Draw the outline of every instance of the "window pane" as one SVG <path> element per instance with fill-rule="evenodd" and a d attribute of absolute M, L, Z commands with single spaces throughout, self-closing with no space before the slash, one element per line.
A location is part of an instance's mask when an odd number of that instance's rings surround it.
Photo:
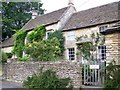
<path fill-rule="evenodd" d="M 74 48 L 69 48 L 68 51 L 69 56 L 69 60 L 75 60 L 75 53 Z"/>

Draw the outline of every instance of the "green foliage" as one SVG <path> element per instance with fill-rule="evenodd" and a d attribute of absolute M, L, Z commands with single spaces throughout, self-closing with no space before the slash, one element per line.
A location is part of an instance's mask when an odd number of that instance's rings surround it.
<path fill-rule="evenodd" d="M 3 23 L 2 28 L 2 38 L 5 39 L 7 37 L 11 37 L 15 32 L 12 30 L 18 30 L 22 28 L 24 24 L 28 22 L 28 20 L 30 20 L 32 15 L 31 11 L 33 10 L 37 10 L 38 9 L 41 15 L 42 14 L 44 13 L 44 9 L 40 8 L 42 7 L 42 3 L 40 2 L 38 6 L 38 2 L 2 2 L 2 10 L 1 8 L 2 12 L 1 10 L 2 14 L 2 25 Z M 39 10 L 38 8 L 39 5 Z"/>
<path fill-rule="evenodd" d="M 80 41 L 82 40 L 83 42 L 85 38 L 85 40 L 90 40 L 90 41 L 82 43 L 83 44 L 78 44 L 77 47 L 79 50 L 79 52 L 78 53 L 83 56 L 86 60 L 91 60 L 96 61 L 97 57 L 97 47 L 100 45 L 104 45 L 104 40 L 105 42 L 104 36 L 100 35 L 102 34 L 96 33 L 92 33 L 89 37 L 86 35 L 84 35 L 76 38 L 78 39 L 75 40 Z"/>
<path fill-rule="evenodd" d="M 17 55 L 17 57 L 22 57 L 23 52 L 25 43 L 25 38 L 27 34 L 27 32 L 23 30 L 20 30 L 16 32 L 15 37 L 14 44 L 13 53 Z"/>
<path fill-rule="evenodd" d="M 29 55 L 35 60 L 47 61 L 51 61 L 51 60 L 53 61 L 57 58 L 63 55 L 64 47 L 64 38 L 62 32 L 58 31 L 53 32 L 55 33 L 50 34 L 49 38 L 45 40 L 46 31 L 45 26 L 41 25 L 43 26 L 40 26 L 34 29 L 31 33 L 27 35 L 27 42 L 25 50 L 25 53 Z"/>
<path fill-rule="evenodd" d="M 13 54 L 11 53 L 6 53 L 6 54 L 8 58 L 12 58 Z"/>
<path fill-rule="evenodd" d="M 61 50 L 60 56 L 63 56 L 63 53 L 65 49 L 64 48 L 64 38 L 63 34 L 60 30 L 58 31 L 59 30 L 56 31 L 52 33 L 51 32 L 48 38 L 49 39 L 51 39 L 55 37 L 58 39 L 60 44 L 59 45 L 59 46 Z"/>
<path fill-rule="evenodd" d="M 110 66 L 107 66 L 107 79 L 104 85 L 104 90 L 112 90 L 112 89 L 116 90 L 120 90 L 120 65 L 116 65 L 115 62 L 113 62 L 108 65 Z"/>
<path fill-rule="evenodd" d="M 79 53 L 82 55 L 83 55 L 84 58 L 88 60 L 90 59 L 90 54 L 91 56 L 90 49 L 92 47 L 92 43 L 88 42 L 89 43 L 85 42 L 87 43 L 81 44 L 79 45 L 78 48 L 80 51 Z"/>
<path fill-rule="evenodd" d="M 26 49 L 25 50 L 27 54 L 28 54 L 35 60 L 47 61 L 51 61 L 52 60 L 60 54 L 60 50 L 59 45 L 60 44 L 58 39 L 56 38 L 51 38 L 53 39 L 38 41 L 40 42 L 35 42 L 26 44 Z"/>
<path fill-rule="evenodd" d="M 46 32 L 45 34 L 46 31 L 45 26 L 41 25 L 43 26 L 40 26 L 34 29 L 31 33 L 27 35 L 27 38 L 28 42 L 32 43 L 32 42 L 36 41 L 37 42 L 43 40 L 43 37 L 44 39 Z"/>
<path fill-rule="evenodd" d="M 24 62 L 30 61 L 30 57 L 29 56 L 25 56 L 21 58 L 19 56 L 18 61 L 26 61 Z"/>
<path fill-rule="evenodd" d="M 2 53 L 0 55 L 2 55 L 2 57 L 0 63 L 5 64 L 3 63 L 7 63 L 7 58 L 8 58 L 6 54 L 6 52 L 5 54 L 2 50 L 0 53 Z"/>
<path fill-rule="evenodd" d="M 28 77 L 27 80 L 26 79 L 23 83 L 23 85 L 25 88 L 29 88 L 34 90 L 36 88 L 40 90 L 48 89 L 49 90 L 54 90 L 64 88 L 72 88 L 71 82 L 70 78 L 60 78 L 55 74 L 57 73 L 51 70 L 47 70 L 43 72 L 41 71 L 40 73 L 32 75 L 32 77 Z"/>

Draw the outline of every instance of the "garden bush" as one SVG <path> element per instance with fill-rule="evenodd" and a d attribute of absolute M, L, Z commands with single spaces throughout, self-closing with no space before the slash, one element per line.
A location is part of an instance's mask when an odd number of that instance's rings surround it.
<path fill-rule="evenodd" d="M 109 64 L 109 66 L 107 66 L 107 79 L 104 85 L 104 90 L 120 90 L 120 65 L 116 65 L 116 64 L 112 62 L 112 63 Z"/>
<path fill-rule="evenodd" d="M 25 46 L 25 49 L 24 50 L 26 54 L 30 55 L 33 60 L 36 61 L 55 61 L 59 59 L 59 60 L 62 59 L 63 59 L 64 45 L 64 39 L 63 35 L 61 31 L 56 31 L 50 34 L 48 38 L 49 39 L 45 39 L 46 31 L 45 26 L 40 26 L 36 28 L 35 28 L 32 32 L 27 34 L 27 42 Z"/>
<path fill-rule="evenodd" d="M 14 54 L 10 53 L 6 53 L 6 54 L 8 58 L 12 58 L 12 55 Z"/>
<path fill-rule="evenodd" d="M 7 63 L 7 58 L 8 58 L 6 54 L 6 52 L 5 54 L 2 50 L 0 55 L 2 55 L 2 57 L 0 63 L 4 64 Z"/>
<path fill-rule="evenodd" d="M 30 43 L 26 44 L 25 53 L 29 55 L 36 61 L 39 61 L 37 60 L 42 61 L 50 61 L 54 60 L 57 56 L 60 56 L 58 55 L 62 52 L 60 52 L 59 44 L 60 44 L 58 39 L 57 38 L 53 38 L 49 40 L 44 40 L 37 42 Z"/>
<path fill-rule="evenodd" d="M 72 87 L 70 78 L 59 78 L 56 74 L 56 72 L 55 72 L 50 69 L 51 70 L 47 70 L 43 72 L 41 70 L 40 73 L 32 75 L 32 77 L 28 77 L 27 80 L 24 81 L 23 84 L 24 87 L 27 88 L 33 89 L 33 90 L 37 88 L 37 89 L 42 90 L 46 89 L 51 90 L 63 89 L 64 87 L 64 89 L 67 88 L 71 89 Z"/>
<path fill-rule="evenodd" d="M 61 51 L 60 56 L 63 56 L 65 48 L 64 47 L 64 41 L 65 39 L 62 32 L 59 30 L 54 31 L 56 32 L 50 33 L 50 34 L 48 38 L 49 39 L 55 38 L 54 37 L 58 39 L 60 44 L 59 43 L 60 51 Z"/>
<path fill-rule="evenodd" d="M 30 57 L 29 56 L 25 56 L 21 58 L 19 56 L 18 61 L 26 61 L 24 62 L 30 61 Z"/>

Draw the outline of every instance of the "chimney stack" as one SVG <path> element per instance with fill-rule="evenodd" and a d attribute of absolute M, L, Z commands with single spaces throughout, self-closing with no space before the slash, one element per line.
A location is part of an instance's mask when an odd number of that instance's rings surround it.
<path fill-rule="evenodd" d="M 38 10 L 32 10 L 32 19 L 33 19 L 37 18 L 35 17 L 38 16 Z"/>
<path fill-rule="evenodd" d="M 74 5 L 73 0 L 69 0 L 68 5 L 70 6 Z"/>

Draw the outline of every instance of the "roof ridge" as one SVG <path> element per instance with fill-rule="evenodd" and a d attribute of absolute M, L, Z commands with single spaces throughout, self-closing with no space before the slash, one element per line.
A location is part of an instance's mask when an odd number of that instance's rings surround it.
<path fill-rule="evenodd" d="M 59 9 L 53 11 L 45 14 L 39 16 L 39 15 L 35 17 L 39 17 L 50 14 L 54 12 L 56 12 L 66 8 L 67 10 L 68 7 L 69 6 Z"/>
<path fill-rule="evenodd" d="M 118 19 L 118 5 L 120 4 L 120 0 L 119 2 L 115 2 L 103 5 L 96 7 L 81 11 L 77 12 L 75 12 L 65 25 L 64 29 L 63 30 L 73 29 L 74 28 L 78 28 L 85 27 L 98 24 L 106 23 L 114 21 L 117 21 Z M 96 21 L 91 21 L 91 20 L 95 20 Z"/>
<path fill-rule="evenodd" d="M 87 9 L 76 12 L 77 13 L 87 11 L 91 10 L 102 7 L 112 4 L 113 4 L 117 3 L 116 4 L 120 3 L 120 1 L 115 1 L 117 2 L 113 2 L 106 4 L 94 7 Z M 74 12 L 74 14 L 75 14 L 75 13 Z"/>

